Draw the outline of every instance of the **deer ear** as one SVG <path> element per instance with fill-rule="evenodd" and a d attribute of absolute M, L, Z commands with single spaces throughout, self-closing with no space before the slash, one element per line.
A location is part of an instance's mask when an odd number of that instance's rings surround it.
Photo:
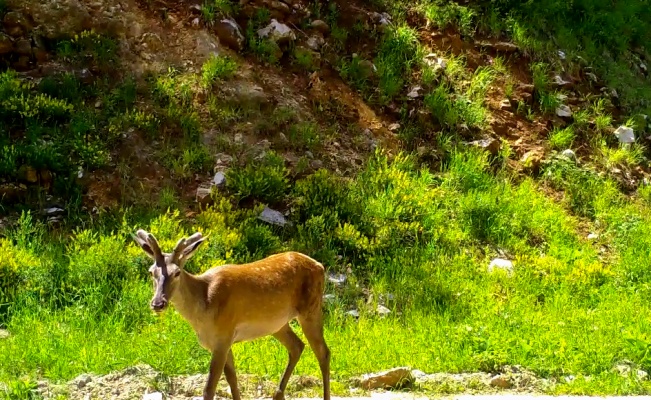
<path fill-rule="evenodd" d="M 141 248 L 150 258 L 155 259 L 155 255 L 153 250 L 149 244 L 144 238 L 146 238 L 146 234 L 147 233 L 142 230 L 138 230 L 137 234 L 136 235 L 132 234 L 131 235 L 134 240 Z"/>
<path fill-rule="evenodd" d="M 207 238 L 207 236 L 200 239 L 188 246 L 183 250 L 181 258 L 185 261 L 186 261 L 193 256 L 196 251 L 200 246 Z"/>

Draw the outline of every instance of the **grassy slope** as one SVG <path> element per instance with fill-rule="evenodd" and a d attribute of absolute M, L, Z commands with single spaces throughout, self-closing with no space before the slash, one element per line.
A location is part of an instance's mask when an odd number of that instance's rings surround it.
<path fill-rule="evenodd" d="M 127 236 L 137 227 L 150 228 L 169 248 L 180 236 L 198 229 L 212 234 L 209 243 L 188 267 L 197 272 L 202 265 L 251 260 L 284 249 L 298 249 L 319 258 L 332 270 L 352 269 L 346 289 L 327 288 L 338 297 L 328 308 L 326 334 L 333 351 L 333 374 L 340 380 L 356 374 L 405 364 L 428 372 L 494 370 L 504 364 L 519 364 L 545 376 L 590 375 L 593 379 L 560 384 L 556 391 L 575 393 L 649 393 L 649 383 L 610 372 L 614 365 L 627 358 L 648 371 L 651 327 L 644 317 L 649 311 L 649 252 L 651 191 L 642 185 L 634 198 L 622 197 L 613 181 L 559 159 L 546 166 L 540 180 L 516 178 L 506 166 L 504 152 L 494 161 L 482 153 L 452 147 L 443 141 L 438 144 L 444 157 L 440 173 L 426 170 L 411 156 L 389 160 L 379 152 L 352 182 L 324 172 L 300 179 L 285 191 L 269 190 L 269 180 L 282 187 L 285 169 L 270 155 L 264 168 L 235 170 L 230 177 L 232 192 L 293 204 L 296 229 L 276 230 L 255 221 L 255 212 L 236 211 L 221 197 L 216 207 L 191 219 L 172 213 L 149 218 L 138 212 L 111 212 L 70 234 L 54 235 L 27 215 L 1 240 L 3 283 L 23 279 L 24 284 L 5 296 L 14 304 L 0 311 L 11 338 L 0 341 L 0 381 L 12 381 L 24 376 L 69 379 L 86 370 L 102 373 L 143 361 L 169 374 L 205 372 L 209 354 L 200 349 L 190 328 L 172 311 L 157 319 L 147 309 L 151 286 L 146 277 L 147 261 Z M 183 133 L 179 143 L 191 143 L 197 128 L 192 116 L 175 109 L 183 106 L 183 91 L 171 80 L 160 76 L 144 95 L 129 89 L 129 82 L 75 98 L 62 96 L 54 84 L 45 92 L 74 104 L 72 115 L 61 115 L 56 106 L 42 108 L 46 119 L 2 115 L 13 126 L 49 126 L 51 114 L 86 132 L 69 121 L 88 121 L 81 97 L 99 96 L 115 107 L 94 118 L 132 125 L 146 131 L 151 122 L 125 110 L 135 110 L 135 98 L 157 98 L 157 116 Z M 413 57 L 398 52 L 405 42 L 417 48 L 410 30 L 403 27 L 383 41 L 377 58 L 382 79 L 380 103 L 393 96 L 392 79 L 411 79 Z M 236 346 L 236 360 L 239 370 L 277 377 L 281 372 L 287 355 L 272 339 Z M 446 104 L 447 93 L 432 93 L 429 104 L 449 134 L 457 122 L 481 121 L 480 112 L 461 103 Z M 487 24 L 495 11 L 478 3 L 475 15 L 486 15 L 489 20 L 473 18 L 470 8 L 429 4 L 422 11 L 443 24 L 446 18 L 464 28 Z M 648 35 L 649 21 L 639 21 L 625 43 L 612 43 L 593 33 L 592 22 L 581 21 L 578 36 L 598 49 L 609 48 L 619 56 Z M 394 295 L 384 303 L 394 311 L 385 319 L 363 312 L 358 322 L 343 314 L 361 299 L 355 281 L 369 287 L 375 298 Z M 524 23 L 540 20 L 545 9 L 511 8 L 515 19 L 507 27 L 520 43 L 547 43 L 548 38 L 537 31 L 514 31 L 515 26 L 543 27 Z M 500 250 L 514 260 L 515 274 L 487 273 L 487 265 Z M 98 139 L 71 144 L 82 163 L 92 162 L 95 152 L 89 142 L 108 149 L 112 143 Z M 476 102 L 485 95 L 483 74 L 473 84 L 450 83 Z M 623 94 L 632 110 L 640 111 L 649 82 Z M 228 62 L 214 61 L 205 79 L 228 78 L 232 67 Z M 319 376 L 316 361 L 308 350 L 297 367 L 297 373 Z M 556 18 L 549 32 L 564 32 L 561 28 L 576 25 L 576 19 Z M 43 154 L 25 145 L 20 159 L 43 160 Z M 564 193 L 562 205 L 543 194 L 550 187 Z M 630 9 L 612 11 L 614 21 L 633 19 Z M 205 168 L 193 149 L 186 168 Z M 586 240 L 586 227 L 600 235 L 596 242 Z M 398 20 L 403 5 L 392 3 L 391 8 Z M 16 161 L 3 159 L 7 171 L 15 170 Z M 160 356 L 160 342 L 173 349 Z M 582 54 L 593 62 L 596 52 Z M 100 62 L 105 52 L 95 51 Z M 368 83 L 359 81 L 362 93 Z M 76 167 L 62 164 L 62 171 Z"/>

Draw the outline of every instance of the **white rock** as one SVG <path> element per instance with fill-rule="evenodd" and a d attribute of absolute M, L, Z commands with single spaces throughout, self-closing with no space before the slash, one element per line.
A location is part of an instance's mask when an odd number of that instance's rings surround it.
<path fill-rule="evenodd" d="M 647 64 L 641 63 L 640 66 L 641 70 L 646 73 L 648 70 L 647 66 L 645 65 Z"/>
<path fill-rule="evenodd" d="M 553 81 L 556 85 L 563 87 L 571 84 L 571 82 L 567 81 L 566 81 L 559 75 L 555 75 Z"/>
<path fill-rule="evenodd" d="M 150 393 L 143 395 L 143 400 L 163 400 L 163 396 L 162 393 L 158 392 L 152 392 L 154 393 Z"/>
<path fill-rule="evenodd" d="M 587 237 L 588 240 L 595 240 L 599 238 L 599 235 L 594 233 L 590 233 Z"/>
<path fill-rule="evenodd" d="M 258 36 L 261 38 L 269 38 L 275 42 L 279 43 L 296 40 L 296 36 L 292 29 L 286 25 L 278 22 L 276 19 L 272 19 L 270 24 L 266 27 L 258 30 Z"/>
<path fill-rule="evenodd" d="M 391 310 L 386 307 L 382 305 L 378 305 L 376 311 L 380 316 L 386 316 L 390 314 L 391 312 Z"/>
<path fill-rule="evenodd" d="M 614 132 L 615 136 L 619 139 L 620 143 L 631 143 L 635 142 L 635 137 L 633 129 L 622 125 Z"/>
<path fill-rule="evenodd" d="M 358 310 L 353 309 L 347 312 L 346 311 L 346 315 L 348 315 L 357 318 L 359 317 L 359 313 Z"/>
<path fill-rule="evenodd" d="M 289 224 L 289 222 L 281 212 L 277 211 L 266 206 L 258 217 L 258 219 L 264 222 L 275 225 L 283 227 Z"/>
<path fill-rule="evenodd" d="M 411 90 L 407 95 L 407 97 L 414 99 L 420 97 L 420 92 L 422 89 L 422 87 L 420 86 L 416 86 L 411 89 Z"/>
<path fill-rule="evenodd" d="M 561 60 L 565 60 L 566 58 L 566 54 L 562 50 L 558 50 L 558 55 Z"/>
<path fill-rule="evenodd" d="M 565 118 L 567 117 L 571 117 L 572 116 L 572 112 L 570 108 L 566 105 L 562 105 L 556 109 L 556 112 L 557 116 Z"/>
<path fill-rule="evenodd" d="M 337 285 L 341 285 L 345 282 L 347 278 L 346 275 L 342 274 L 329 274 L 328 276 L 328 280 L 333 283 Z"/>
<path fill-rule="evenodd" d="M 489 272 L 493 272 L 496 269 L 500 269 L 505 270 L 510 273 L 513 271 L 513 263 L 509 260 L 500 258 L 496 258 L 491 261 L 491 262 L 488 267 Z"/>
<path fill-rule="evenodd" d="M 576 155 L 574 151 L 570 149 L 566 149 L 560 154 L 563 156 L 571 160 L 576 161 Z"/>
<path fill-rule="evenodd" d="M 223 187 L 226 183 L 226 179 L 225 174 L 221 171 L 220 171 L 215 174 L 211 183 L 216 186 L 221 187 Z"/>

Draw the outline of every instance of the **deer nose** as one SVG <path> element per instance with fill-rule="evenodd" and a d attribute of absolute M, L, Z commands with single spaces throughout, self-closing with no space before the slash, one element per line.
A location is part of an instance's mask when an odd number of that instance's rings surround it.
<path fill-rule="evenodd" d="M 157 312 L 163 310 L 167 305 L 167 301 L 164 299 L 155 299 L 151 302 L 151 306 L 152 310 L 157 311 Z"/>

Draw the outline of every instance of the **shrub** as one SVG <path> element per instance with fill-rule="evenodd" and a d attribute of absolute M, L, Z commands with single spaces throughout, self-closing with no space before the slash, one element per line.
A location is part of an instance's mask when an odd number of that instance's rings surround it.
<path fill-rule="evenodd" d="M 275 204 L 283 199 L 288 187 L 288 172 L 284 164 L 284 159 L 272 151 L 268 151 L 260 160 L 256 160 L 248 163 L 244 166 L 238 166 L 227 171 L 227 186 L 236 196 L 240 201 L 249 198 L 254 198 L 271 204 Z"/>
<path fill-rule="evenodd" d="M 213 55 L 202 65 L 202 82 L 205 87 L 210 87 L 217 81 L 232 78 L 237 70 L 237 63 L 228 56 L 223 56 Z"/>

